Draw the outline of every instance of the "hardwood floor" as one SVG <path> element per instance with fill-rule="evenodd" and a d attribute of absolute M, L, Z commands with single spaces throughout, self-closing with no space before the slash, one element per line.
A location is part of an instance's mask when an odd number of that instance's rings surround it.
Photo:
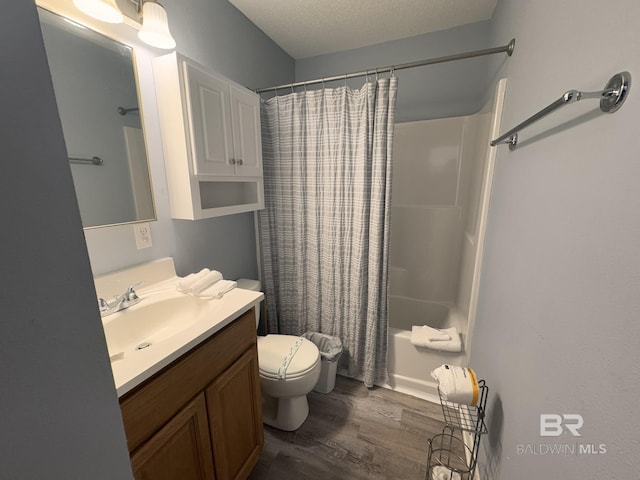
<path fill-rule="evenodd" d="M 441 432 L 443 427 L 441 406 L 429 402 L 379 387 L 368 389 L 361 383 L 338 375 L 334 391 L 327 395 L 311 392 L 309 396 L 310 414 L 303 426 L 295 432 L 284 432 L 265 426 L 265 444 L 259 461 L 249 478 L 250 480 L 287 479 L 306 480 L 382 479 L 423 480 L 425 475 L 427 459 L 428 439 Z"/>

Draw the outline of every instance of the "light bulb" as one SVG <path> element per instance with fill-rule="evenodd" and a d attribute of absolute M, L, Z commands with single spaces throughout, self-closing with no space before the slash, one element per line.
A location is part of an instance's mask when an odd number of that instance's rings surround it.
<path fill-rule="evenodd" d="M 98 20 L 110 23 L 123 23 L 123 16 L 115 1 L 116 0 L 73 0 L 74 5 L 82 12 Z"/>
<path fill-rule="evenodd" d="M 153 1 L 146 1 L 143 5 L 142 14 L 143 22 L 142 27 L 138 33 L 138 37 L 144 42 L 152 46 L 163 49 L 175 49 L 176 43 L 169 30 L 167 15 L 163 7 L 159 4 Z"/>

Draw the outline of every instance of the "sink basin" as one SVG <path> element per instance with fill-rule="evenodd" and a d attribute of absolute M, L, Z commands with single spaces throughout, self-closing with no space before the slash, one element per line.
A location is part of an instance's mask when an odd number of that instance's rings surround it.
<path fill-rule="evenodd" d="M 116 361 L 125 357 L 128 353 L 152 347 L 156 344 L 172 337 L 187 329 L 211 312 L 211 305 L 206 300 L 185 295 L 173 291 L 142 296 L 142 301 L 134 306 L 105 318 L 104 329 L 108 348 L 112 361 Z"/>
<path fill-rule="evenodd" d="M 176 290 L 176 284 L 181 277 L 177 276 L 172 258 L 168 257 L 102 275 L 94 278 L 97 297 L 109 299 L 122 294 L 128 286 L 144 280 L 144 286 L 136 291 L 142 301 L 122 311 L 101 318 L 111 362 L 111 368 L 117 393 L 121 397 L 233 322 L 249 309 L 257 306 L 264 297 L 262 293 L 237 288 L 227 293 L 220 299 L 198 298 L 182 294 Z"/>

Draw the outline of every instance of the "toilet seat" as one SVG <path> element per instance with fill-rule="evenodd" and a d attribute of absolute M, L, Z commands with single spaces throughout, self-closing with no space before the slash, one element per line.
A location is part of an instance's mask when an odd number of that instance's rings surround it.
<path fill-rule="evenodd" d="M 286 358 L 291 354 L 291 357 L 286 368 L 285 380 L 291 380 L 302 377 L 314 369 L 320 360 L 318 348 L 310 341 L 301 337 L 290 335 L 271 334 L 264 337 L 258 337 L 259 372 L 261 376 L 270 379 L 279 380 L 279 372 Z M 302 341 L 296 351 L 292 354 L 292 350 L 301 339 Z"/>

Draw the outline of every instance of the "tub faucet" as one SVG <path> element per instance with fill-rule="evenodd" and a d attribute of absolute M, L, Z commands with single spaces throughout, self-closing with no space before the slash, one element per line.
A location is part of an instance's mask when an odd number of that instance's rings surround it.
<path fill-rule="evenodd" d="M 98 304 L 101 317 L 107 316 L 133 306 L 141 301 L 140 297 L 136 294 L 135 288 L 145 283 L 142 281 L 128 287 L 125 293 L 119 296 L 116 296 L 112 302 L 108 302 L 102 298 L 98 298 Z"/>

